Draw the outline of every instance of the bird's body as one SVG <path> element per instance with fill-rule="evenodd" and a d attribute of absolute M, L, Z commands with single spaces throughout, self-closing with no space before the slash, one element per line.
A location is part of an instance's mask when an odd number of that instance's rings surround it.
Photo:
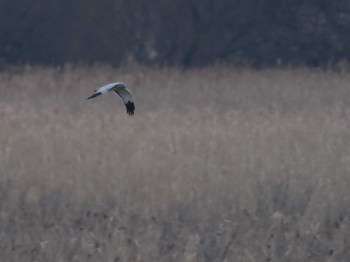
<path fill-rule="evenodd" d="M 127 112 L 129 115 L 133 115 L 135 110 L 134 102 L 133 100 L 131 91 L 126 88 L 126 84 L 122 82 L 114 82 L 116 83 L 111 83 L 101 87 L 95 91 L 93 95 L 86 99 L 90 99 L 101 95 L 109 91 L 113 91 L 117 93 L 120 96 L 124 103 L 126 107 Z"/>

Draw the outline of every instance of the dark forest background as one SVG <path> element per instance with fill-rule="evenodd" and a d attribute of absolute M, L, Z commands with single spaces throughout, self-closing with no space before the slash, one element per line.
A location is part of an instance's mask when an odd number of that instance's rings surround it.
<path fill-rule="evenodd" d="M 336 64 L 340 61 L 348 61 L 350 57 L 350 2 L 341 0 L 336 1 L 322 0 L 307 1 L 301 0 L 137 0 L 93 0 L 89 1 L 73 0 L 0 0 L 0 64 L 42 64 L 91 63 L 102 62 L 117 66 L 126 61 L 132 60 L 146 65 L 191 67 L 209 65 L 217 62 L 237 65 L 266 66 L 302 65 L 313 66 L 327 66 Z"/>

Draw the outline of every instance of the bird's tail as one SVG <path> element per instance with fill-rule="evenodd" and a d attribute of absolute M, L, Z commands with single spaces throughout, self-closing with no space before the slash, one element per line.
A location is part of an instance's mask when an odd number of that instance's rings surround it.
<path fill-rule="evenodd" d="M 103 93 L 99 92 L 97 93 L 95 93 L 91 96 L 87 98 L 87 100 L 101 95 Z"/>

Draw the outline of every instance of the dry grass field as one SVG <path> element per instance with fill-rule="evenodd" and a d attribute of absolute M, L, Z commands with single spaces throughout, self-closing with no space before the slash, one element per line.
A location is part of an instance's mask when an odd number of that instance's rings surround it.
<path fill-rule="evenodd" d="M 120 69 L 97 65 L 93 67 L 35 68 L 14 68 L 0 73 L 0 247 L 1 261 L 107 261 L 244 261 L 350 261 L 350 74 L 346 72 L 328 72 L 305 69 L 265 70 L 236 69 L 221 67 L 183 71 L 172 69 L 147 69 L 138 66 Z M 114 92 L 92 100 L 85 100 L 95 88 L 111 81 L 126 81 L 134 92 L 136 103 L 136 115 L 130 118 Z"/>

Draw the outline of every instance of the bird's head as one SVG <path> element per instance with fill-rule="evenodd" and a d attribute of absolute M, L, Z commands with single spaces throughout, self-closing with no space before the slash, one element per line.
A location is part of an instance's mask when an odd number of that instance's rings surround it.
<path fill-rule="evenodd" d="M 114 87 L 122 88 L 126 88 L 126 83 L 122 82 L 118 82 L 116 83 L 115 83 Z"/>

